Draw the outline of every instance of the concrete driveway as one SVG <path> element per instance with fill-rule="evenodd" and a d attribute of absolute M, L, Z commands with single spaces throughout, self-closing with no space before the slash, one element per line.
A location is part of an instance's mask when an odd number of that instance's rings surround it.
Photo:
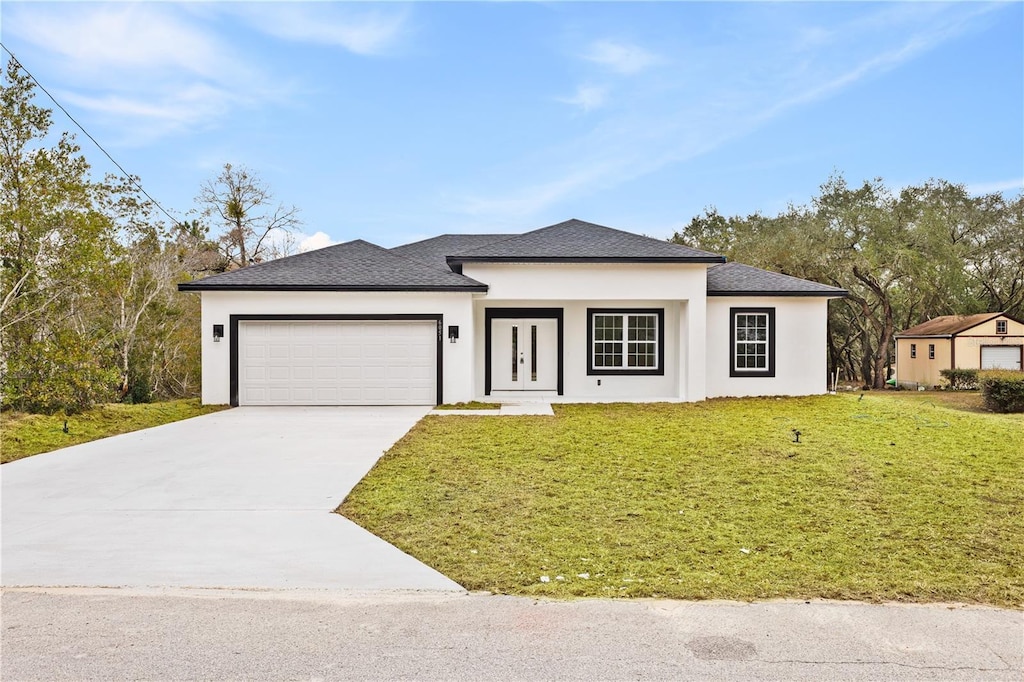
<path fill-rule="evenodd" d="M 424 407 L 353 408 L 249 407 L 229 410 L 24 459 L 0 467 L 2 479 L 0 577 L 3 586 L 146 586 L 264 588 L 461 590 L 460 586 L 337 514 L 330 513 L 384 452 L 429 410 Z"/>

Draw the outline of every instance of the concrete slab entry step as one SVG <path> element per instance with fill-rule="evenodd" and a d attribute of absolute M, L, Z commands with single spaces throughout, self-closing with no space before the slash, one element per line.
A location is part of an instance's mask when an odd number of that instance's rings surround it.
<path fill-rule="evenodd" d="M 554 416 L 553 410 L 549 402 L 525 402 L 521 403 L 502 403 L 500 410 L 500 415 L 527 415 Z"/>

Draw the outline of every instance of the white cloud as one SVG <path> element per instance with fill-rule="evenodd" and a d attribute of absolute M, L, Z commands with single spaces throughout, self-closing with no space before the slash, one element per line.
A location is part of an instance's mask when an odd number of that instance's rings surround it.
<path fill-rule="evenodd" d="M 608 97 L 608 88 L 602 86 L 580 85 L 571 97 L 556 98 L 561 102 L 581 108 L 585 113 L 602 107 L 606 104 Z"/>
<path fill-rule="evenodd" d="M 43 4 L 27 3 L 4 9 L 5 32 L 16 34 L 23 43 L 26 63 L 72 111 L 97 113 L 93 127 L 111 144 L 134 146 L 147 144 L 165 135 L 199 127 L 214 127 L 235 109 L 264 101 L 281 101 L 284 87 L 265 77 L 247 59 L 202 24 L 204 18 L 186 8 L 168 4 Z"/>
<path fill-rule="evenodd" d="M 974 196 L 993 193 L 1020 192 L 1024 190 L 1024 178 L 1006 180 L 981 183 L 972 183 L 967 186 L 968 192 Z"/>
<path fill-rule="evenodd" d="M 394 50 L 409 31 L 408 11 L 361 11 L 357 14 L 326 3 L 301 4 L 295 3 L 282 4 L 258 3 L 257 4 L 233 7 L 255 28 L 267 34 L 290 41 L 328 45 L 342 48 L 356 54 L 369 56 L 386 54 Z"/>
<path fill-rule="evenodd" d="M 58 91 L 59 99 L 75 109 L 95 112 L 117 120 L 131 120 L 135 122 L 131 130 L 122 130 L 123 142 L 129 144 L 142 144 L 168 133 L 191 127 L 203 126 L 225 115 L 237 99 L 225 90 L 206 84 L 198 83 L 179 87 L 167 87 L 163 92 L 147 93 L 142 97 L 127 94 L 107 93 L 100 95 L 85 95 L 69 91 Z"/>
<path fill-rule="evenodd" d="M 655 55 L 637 46 L 609 41 L 598 41 L 590 46 L 588 50 L 581 56 L 586 60 L 602 66 L 614 72 L 627 75 L 640 72 L 659 61 Z"/>
<path fill-rule="evenodd" d="M 298 246 L 300 252 L 312 251 L 339 243 L 322 231 L 318 231 L 312 235 L 306 235 L 302 233 L 297 234 Z"/>
<path fill-rule="evenodd" d="M 757 30 L 740 48 L 724 51 L 714 46 L 701 53 L 690 50 L 686 62 L 706 66 L 680 73 L 674 82 L 664 73 L 630 79 L 629 105 L 589 119 L 594 124 L 580 135 L 522 158 L 515 174 L 530 181 L 467 192 L 454 199 L 452 209 L 467 216 L 511 214 L 531 218 L 568 201 L 610 189 L 682 161 L 694 159 L 730 141 L 740 139 L 774 119 L 813 102 L 832 97 L 859 82 L 897 68 L 976 26 L 977 17 L 992 10 L 950 5 L 939 11 L 930 6 L 919 15 L 907 10 L 897 15 L 885 9 L 871 11 L 895 23 L 860 17 L 854 21 L 811 31 L 786 24 Z M 641 49 L 605 41 L 595 45 L 586 58 L 621 73 L 636 73 L 660 59 Z M 803 35 L 803 50 L 792 50 L 794 38 Z M 585 97 L 562 99 L 583 107 Z M 830 31 L 835 41 L 823 40 L 824 31 Z"/>
<path fill-rule="evenodd" d="M 161 5 L 133 4 L 74 5 L 61 3 L 58 7 L 43 5 L 22 5 L 14 12 L 5 13 L 5 28 L 25 40 L 67 60 L 63 65 L 74 72 L 87 74 L 92 78 L 107 75 L 104 80 L 113 80 L 117 74 L 126 72 L 181 71 L 209 78 L 222 78 L 227 70 L 231 76 L 241 67 L 208 32 L 181 19 L 173 10 Z"/>
<path fill-rule="evenodd" d="M 457 211 L 464 214 L 479 216 L 525 217 L 535 215 L 564 198 L 609 176 L 615 169 L 595 164 L 584 168 L 576 169 L 554 180 L 529 186 L 509 195 L 493 197 L 471 197 L 462 199 L 457 202 Z"/>

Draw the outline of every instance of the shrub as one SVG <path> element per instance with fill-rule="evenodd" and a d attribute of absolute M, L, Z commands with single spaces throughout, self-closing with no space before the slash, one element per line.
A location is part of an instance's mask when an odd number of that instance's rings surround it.
<path fill-rule="evenodd" d="M 940 373 L 948 383 L 950 389 L 955 391 L 962 390 L 974 390 L 978 388 L 978 369 L 943 369 Z"/>
<path fill-rule="evenodd" d="M 64 334 L 51 339 L 31 342 L 22 346 L 17 354 L 7 358 L 3 383 L 3 404 L 21 411 L 46 414 L 62 412 L 68 415 L 76 414 L 98 403 L 111 400 L 114 395 L 113 389 L 118 379 L 118 372 L 105 365 L 103 357 L 89 344 L 75 334 Z"/>
<path fill-rule="evenodd" d="M 978 376 L 986 409 L 998 412 L 1024 412 L 1024 371 L 1006 370 L 989 370 L 980 372 Z"/>

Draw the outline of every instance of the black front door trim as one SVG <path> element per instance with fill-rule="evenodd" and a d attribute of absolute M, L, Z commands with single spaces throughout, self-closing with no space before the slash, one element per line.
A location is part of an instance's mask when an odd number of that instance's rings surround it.
<path fill-rule="evenodd" d="M 436 321 L 436 404 L 443 404 L 443 347 L 442 342 L 443 316 L 439 314 L 237 314 L 229 316 L 230 356 L 230 403 L 233 408 L 238 406 L 239 367 L 238 362 L 238 329 L 240 321 L 408 321 Z"/>
<path fill-rule="evenodd" d="M 557 395 L 564 395 L 563 368 L 563 357 L 564 337 L 563 326 L 564 310 L 560 308 L 485 308 L 485 395 L 489 396 L 491 392 L 492 380 L 491 345 L 492 341 L 492 327 L 491 323 L 493 319 L 537 318 L 542 319 L 555 319 L 557 323 Z"/>

